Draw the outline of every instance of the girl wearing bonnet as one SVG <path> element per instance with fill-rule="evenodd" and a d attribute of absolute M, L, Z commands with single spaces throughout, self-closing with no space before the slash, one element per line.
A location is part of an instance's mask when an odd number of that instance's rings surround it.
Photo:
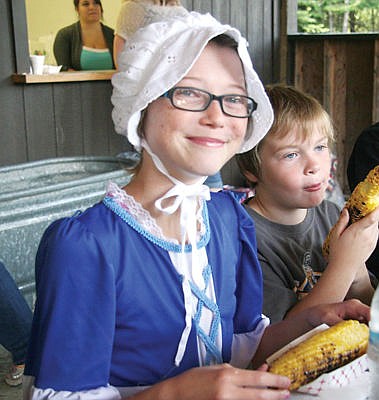
<path fill-rule="evenodd" d="M 257 257 L 253 222 L 230 192 L 211 193 L 203 183 L 208 175 L 214 174 L 236 153 L 249 150 L 265 135 L 272 122 L 272 111 L 261 82 L 252 66 L 245 41 L 236 29 L 220 23 L 211 16 L 191 12 L 182 17 L 168 18 L 139 29 L 120 55 L 118 72 L 113 76 L 113 118 L 117 132 L 125 136 L 142 154 L 140 164 L 129 184 L 122 188 L 111 183 L 103 200 L 85 211 L 52 223 L 42 237 L 36 260 L 37 301 L 26 371 L 25 395 L 27 399 L 166 399 L 284 399 L 289 397 L 289 378 L 268 373 L 264 361 L 266 357 L 294 338 L 323 322 L 333 324 L 344 318 L 368 320 L 370 309 L 357 301 L 318 306 L 285 321 L 269 326 L 269 320 L 262 313 L 262 276 Z M 250 364 L 259 370 L 245 369 Z"/>
<path fill-rule="evenodd" d="M 136 30 L 151 23 L 156 22 L 163 18 L 172 17 L 179 17 L 187 15 L 188 11 L 182 6 L 179 0 L 124 0 L 117 19 L 114 40 L 114 62 L 117 69 L 117 60 L 120 53 L 124 47 L 126 40 L 130 38 Z M 204 184 L 217 191 L 223 187 L 221 172 L 219 172 L 207 178 Z"/>

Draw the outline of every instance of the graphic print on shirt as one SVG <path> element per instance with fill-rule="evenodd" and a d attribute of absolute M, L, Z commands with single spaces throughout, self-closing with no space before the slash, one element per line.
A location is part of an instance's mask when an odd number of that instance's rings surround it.
<path fill-rule="evenodd" d="M 298 299 L 300 300 L 306 296 L 313 288 L 323 273 L 313 271 L 311 264 L 311 251 L 306 251 L 303 256 L 302 267 L 305 277 L 302 283 L 296 281 L 294 290 L 297 295 Z"/>

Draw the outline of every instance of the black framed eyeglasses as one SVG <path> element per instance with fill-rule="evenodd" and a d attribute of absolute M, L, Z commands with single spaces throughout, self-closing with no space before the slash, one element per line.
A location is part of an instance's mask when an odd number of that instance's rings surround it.
<path fill-rule="evenodd" d="M 161 96 L 170 99 L 172 105 L 177 109 L 195 112 L 203 111 L 207 109 L 213 100 L 215 100 L 219 102 L 222 112 L 227 115 L 238 118 L 249 118 L 257 108 L 257 103 L 250 97 L 238 94 L 229 94 L 217 96 L 204 90 L 191 87 L 174 87 L 166 92 Z"/>

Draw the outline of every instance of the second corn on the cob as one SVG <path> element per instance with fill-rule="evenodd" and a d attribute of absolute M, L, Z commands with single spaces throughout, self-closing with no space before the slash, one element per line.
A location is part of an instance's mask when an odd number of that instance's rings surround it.
<path fill-rule="evenodd" d="M 323 331 L 316 334 L 292 348 L 276 359 L 269 366 L 269 371 L 273 373 L 286 376 L 290 378 L 291 382 L 290 390 L 294 390 L 305 384 L 310 382 L 315 379 L 323 373 L 328 372 L 345 364 L 366 353 L 367 349 L 369 334 L 368 326 L 355 320 L 345 320 Z"/>
<path fill-rule="evenodd" d="M 379 165 L 370 171 L 364 181 L 360 182 L 355 188 L 346 205 L 348 207 L 351 221 L 352 223 L 355 222 L 369 213 L 375 209 L 379 204 Z"/>
<path fill-rule="evenodd" d="M 379 165 L 370 171 L 364 181 L 361 182 L 356 186 L 346 204 L 350 217 L 350 223 L 354 223 L 372 211 L 379 206 Z M 330 235 L 333 230 L 333 227 L 323 244 L 323 255 L 327 258 L 329 254 L 329 245 Z"/>

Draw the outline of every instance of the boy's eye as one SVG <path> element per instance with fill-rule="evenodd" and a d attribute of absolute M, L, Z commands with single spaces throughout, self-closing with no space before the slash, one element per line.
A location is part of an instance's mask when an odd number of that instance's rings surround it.
<path fill-rule="evenodd" d="M 316 150 L 318 151 L 322 151 L 329 148 L 328 147 L 328 146 L 324 144 L 319 144 L 321 145 L 316 146 Z"/>
<path fill-rule="evenodd" d="M 297 153 L 293 152 L 292 153 L 286 154 L 284 157 L 284 158 L 292 160 L 293 159 L 297 157 Z"/>

